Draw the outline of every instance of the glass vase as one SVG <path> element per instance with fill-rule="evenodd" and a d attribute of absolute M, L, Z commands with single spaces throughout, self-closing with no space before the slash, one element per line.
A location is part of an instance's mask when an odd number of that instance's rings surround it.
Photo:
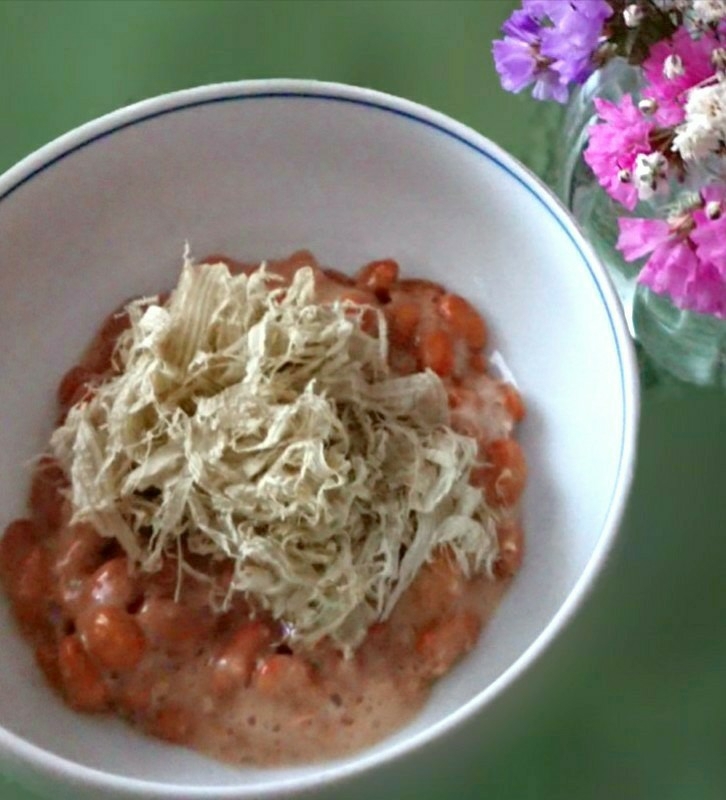
<path fill-rule="evenodd" d="M 596 118 L 593 101 L 596 96 L 617 102 L 624 94 L 639 90 L 639 72 L 621 60 L 610 63 L 573 92 L 565 112 L 562 133 L 554 147 L 553 160 L 548 179 L 578 221 L 588 239 L 608 269 L 623 305 L 630 330 L 638 345 L 642 369 L 649 380 L 664 381 L 670 376 L 692 384 L 726 386 L 726 320 L 679 309 L 668 298 L 655 294 L 636 280 L 641 264 L 626 263 L 615 248 L 618 233 L 617 218 L 627 212 L 607 195 L 582 157 L 587 141 L 588 128 Z M 656 202 L 639 207 L 638 212 L 641 216 L 657 215 L 659 208 Z M 690 191 L 685 185 L 682 189 L 684 194 Z"/>

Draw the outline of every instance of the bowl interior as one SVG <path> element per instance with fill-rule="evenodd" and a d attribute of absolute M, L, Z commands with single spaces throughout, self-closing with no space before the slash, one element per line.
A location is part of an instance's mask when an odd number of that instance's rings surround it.
<path fill-rule="evenodd" d="M 0 526 L 23 512 L 28 476 L 25 462 L 42 449 L 52 426 L 54 386 L 108 311 L 128 297 L 169 287 L 174 282 L 186 241 L 197 256 L 220 251 L 249 260 L 309 247 L 325 263 L 348 271 L 377 256 L 398 258 L 406 275 L 435 278 L 470 299 L 489 320 L 492 345 L 514 375 L 528 403 L 529 415 L 520 432 L 532 472 L 524 509 L 528 547 L 525 566 L 475 651 L 435 688 L 429 705 L 410 725 L 366 755 L 382 754 L 445 721 L 502 676 L 544 631 L 565 602 L 601 542 L 622 471 L 628 428 L 627 385 L 633 381 L 622 330 L 612 318 L 612 301 L 561 214 L 519 167 L 485 141 L 436 115 L 377 96 L 324 88 L 265 91 L 248 87 L 226 88 L 164 101 L 101 123 L 56 145 L 50 155 L 62 156 L 13 189 L 29 165 L 2 180 L 0 206 L 0 329 L 4 334 L 0 358 Z M 66 710 L 40 680 L 3 604 L 0 656 L 0 725 L 35 745 L 83 765 L 127 777 L 192 786 L 242 785 L 250 795 L 285 780 L 314 776 L 319 767 L 236 770 L 145 739 L 114 720 L 87 718 Z M 49 153 L 41 153 L 36 168 L 48 161 Z"/>

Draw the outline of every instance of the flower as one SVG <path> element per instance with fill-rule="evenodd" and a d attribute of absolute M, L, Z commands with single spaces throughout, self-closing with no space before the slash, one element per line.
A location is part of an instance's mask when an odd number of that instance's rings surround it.
<path fill-rule="evenodd" d="M 604 95 L 593 100 L 598 119 L 588 127 L 588 143 L 582 155 L 606 193 L 632 212 L 641 200 L 654 218 L 621 216 L 617 246 L 627 261 L 644 260 L 637 279 L 656 293 L 669 296 L 676 306 L 726 319 L 726 0 L 525 0 L 502 27 L 504 39 L 493 43 L 494 58 L 504 87 L 515 92 L 532 85 L 535 98 L 566 101 L 570 85 L 581 83 L 611 59 L 623 58 L 641 72 L 641 89 L 613 101 Z M 687 188 L 685 205 L 679 201 L 679 186 Z M 664 195 L 664 201 L 647 205 L 657 195 Z M 590 95 L 586 90 L 579 100 L 587 102 Z"/>
<path fill-rule="evenodd" d="M 534 82 L 533 96 L 540 100 L 553 99 L 562 103 L 566 101 L 568 94 L 566 85 L 562 84 L 561 75 L 551 67 L 552 61 L 541 54 L 540 27 L 536 20 L 524 11 L 515 11 L 502 28 L 505 35 L 504 40 L 494 40 L 492 48 L 495 65 L 503 87 L 508 91 L 518 93 Z"/>
<path fill-rule="evenodd" d="M 626 27 L 631 28 L 636 28 L 642 21 L 645 15 L 644 9 L 635 3 L 629 4 L 631 5 L 626 6 L 623 12 L 623 17 Z"/>
<path fill-rule="evenodd" d="M 656 126 L 651 118 L 646 117 L 635 104 L 631 95 L 624 95 L 619 104 L 598 98 L 594 102 L 601 122 L 591 127 L 588 144 L 583 157 L 595 174 L 601 186 L 616 200 L 629 210 L 634 209 L 638 201 L 638 189 L 632 178 L 638 155 L 653 153 L 649 137 Z"/>
<path fill-rule="evenodd" d="M 522 9 L 540 24 L 548 18 L 552 24 L 557 25 L 573 10 L 568 2 L 563 3 L 559 0 L 523 0 Z"/>
<path fill-rule="evenodd" d="M 685 11 L 693 0 L 653 0 L 655 6 L 665 12 L 676 11 Z"/>
<path fill-rule="evenodd" d="M 515 93 L 534 83 L 532 95 L 537 99 L 553 99 L 563 104 L 568 98 L 568 83 L 581 83 L 594 71 L 593 54 L 600 41 L 603 21 L 613 13 L 606 0 L 524 0 L 522 9 L 514 12 L 502 27 L 504 39 L 493 42 L 493 54 L 496 68 L 504 88 Z"/>
<path fill-rule="evenodd" d="M 521 38 L 529 43 L 536 43 L 538 36 L 540 27 L 535 18 L 522 9 L 514 12 L 507 21 L 503 24 L 502 29 L 505 34 L 514 38 Z"/>
<path fill-rule="evenodd" d="M 703 209 L 696 210 L 693 214 L 694 221 L 696 226 L 691 234 L 691 238 L 695 245 L 697 254 L 701 261 L 713 264 L 723 280 L 726 281 L 726 188 L 722 185 L 712 184 L 701 191 Z"/>
<path fill-rule="evenodd" d="M 619 235 L 617 246 L 627 261 L 632 261 L 640 258 L 665 243 L 670 235 L 670 229 L 666 220 L 623 217 L 619 222 Z"/>
<path fill-rule="evenodd" d="M 583 83 L 594 69 L 593 55 L 601 39 L 603 22 L 612 14 L 611 6 L 602 0 L 572 0 L 568 3 L 554 0 L 557 8 L 557 14 L 549 19 L 556 20 L 554 27 L 545 29 L 543 33 L 542 53 L 553 60 L 553 67 L 566 82 Z"/>
<path fill-rule="evenodd" d="M 714 75 L 714 67 L 711 60 L 711 52 L 718 47 L 719 43 L 715 35 L 710 32 L 704 33 L 699 39 L 693 39 L 684 27 L 679 27 L 673 37 L 656 43 L 651 49 L 648 57 L 643 63 L 643 72 L 647 85 L 643 92 L 643 96 L 655 100 L 658 106 L 657 119 L 661 125 L 676 125 L 684 119 L 683 100 L 687 91 Z"/>
<path fill-rule="evenodd" d="M 679 308 L 712 315 L 726 319 L 726 284 L 717 264 L 710 259 L 708 251 L 702 256 L 692 234 L 698 229 L 698 218 L 695 213 L 685 212 L 665 220 L 624 217 L 619 220 L 620 234 L 616 245 L 627 261 L 633 261 L 651 253 L 639 275 L 638 281 L 656 293 L 670 297 Z"/>
<path fill-rule="evenodd" d="M 716 83 L 691 89 L 685 104 L 685 121 L 677 127 L 672 147 L 681 154 L 684 160 L 690 161 L 707 158 L 710 154 L 719 154 L 726 145 L 726 80 L 720 80 Z"/>
<path fill-rule="evenodd" d="M 692 17 L 697 24 L 704 26 L 716 24 L 726 17 L 726 0 L 694 0 L 692 10 Z"/>
<path fill-rule="evenodd" d="M 571 23 L 579 18 L 584 18 L 591 23 L 592 35 L 600 35 L 603 21 L 611 16 L 613 11 L 609 3 L 604 0 L 564 0 L 523 0 L 523 9 L 533 17 L 540 20 L 548 19 L 557 27 Z M 582 22 L 575 22 L 576 27 Z M 593 27 L 596 23 L 597 28 Z"/>
<path fill-rule="evenodd" d="M 663 74 L 669 81 L 673 81 L 677 77 L 682 77 L 685 73 L 682 59 L 677 54 L 671 54 L 666 57 L 663 66 Z"/>
<path fill-rule="evenodd" d="M 657 151 L 652 153 L 639 153 L 636 157 L 633 177 L 639 199 L 648 200 L 657 194 L 661 194 L 668 191 L 667 175 L 668 171 L 668 162 L 664 155 Z"/>
<path fill-rule="evenodd" d="M 716 47 L 711 54 L 711 61 L 717 72 L 719 79 L 721 78 L 721 74 L 726 70 L 726 48 L 722 47 Z"/>

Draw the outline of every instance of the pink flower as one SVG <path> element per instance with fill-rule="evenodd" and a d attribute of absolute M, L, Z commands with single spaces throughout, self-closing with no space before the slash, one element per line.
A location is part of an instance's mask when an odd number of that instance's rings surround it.
<path fill-rule="evenodd" d="M 675 304 L 681 308 L 689 307 L 688 301 L 689 293 L 689 284 L 694 278 L 699 265 L 698 259 L 693 249 L 687 241 L 672 237 L 655 249 L 638 276 L 638 282 L 647 286 L 655 293 L 671 297 Z"/>
<path fill-rule="evenodd" d="M 642 153 L 651 154 L 650 135 L 655 126 L 653 120 L 645 117 L 633 101 L 632 96 L 625 94 L 618 104 L 598 98 L 594 101 L 601 122 L 590 127 L 588 145 L 584 153 L 584 158 L 607 193 L 629 210 L 633 210 L 639 201 L 637 187 L 632 178 L 637 156 Z"/>
<path fill-rule="evenodd" d="M 704 207 L 693 212 L 693 218 L 696 226 L 690 237 L 695 245 L 697 255 L 701 261 L 711 263 L 722 280 L 726 282 L 726 187 L 722 185 L 711 184 L 700 191 Z M 712 218 L 708 213 L 710 206 L 717 215 Z"/>
<path fill-rule="evenodd" d="M 670 235 L 670 226 L 665 220 L 622 217 L 619 221 L 619 236 L 617 247 L 627 261 L 633 261 L 641 257 L 666 243 Z"/>
<path fill-rule="evenodd" d="M 721 319 L 726 319 L 726 282 L 715 267 L 711 264 L 700 262 L 693 279 L 689 284 L 685 307 L 704 314 L 709 314 Z"/>
<path fill-rule="evenodd" d="M 638 276 L 638 281 L 656 293 L 670 297 L 679 308 L 726 318 L 726 283 L 715 264 L 700 257 L 695 243 L 691 237 L 695 222 L 692 214 L 687 212 L 668 221 L 654 219 L 624 218 L 619 219 L 620 234 L 617 246 L 627 261 L 633 261 L 650 253 L 648 260 Z"/>
<path fill-rule="evenodd" d="M 664 126 L 676 125 L 683 121 L 685 115 L 684 108 L 687 90 L 697 85 L 714 74 L 715 70 L 711 60 L 711 53 L 719 44 L 718 40 L 712 32 L 705 32 L 697 39 L 693 39 L 685 27 L 679 27 L 672 38 L 662 40 L 653 45 L 647 58 L 643 64 L 643 72 L 648 85 L 643 92 L 643 96 L 655 100 L 659 106 L 655 116 L 658 123 Z M 672 56 L 679 59 L 682 74 L 677 74 L 670 78 L 666 77 L 666 60 Z"/>

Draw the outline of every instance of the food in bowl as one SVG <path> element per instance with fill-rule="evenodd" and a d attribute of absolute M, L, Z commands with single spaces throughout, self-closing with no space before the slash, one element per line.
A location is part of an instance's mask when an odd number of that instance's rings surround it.
<path fill-rule="evenodd" d="M 10 523 L 0 544 L 0 571 L 15 614 L 48 681 L 75 710 L 89 712 L 115 711 L 145 732 L 231 762 L 290 763 L 334 757 L 365 747 L 400 727 L 423 705 L 432 682 L 447 672 L 473 645 L 521 562 L 523 542 L 518 503 L 526 480 L 526 461 L 512 433 L 526 411 L 516 387 L 487 373 L 485 323 L 468 302 L 430 281 L 400 278 L 398 264 L 389 258 L 365 265 L 354 278 L 319 265 L 311 253 L 304 251 L 258 266 L 215 256 L 185 267 L 173 293 L 134 301 L 109 317 L 79 362 L 59 384 L 60 422 L 35 470 L 29 498 L 30 516 Z"/>

